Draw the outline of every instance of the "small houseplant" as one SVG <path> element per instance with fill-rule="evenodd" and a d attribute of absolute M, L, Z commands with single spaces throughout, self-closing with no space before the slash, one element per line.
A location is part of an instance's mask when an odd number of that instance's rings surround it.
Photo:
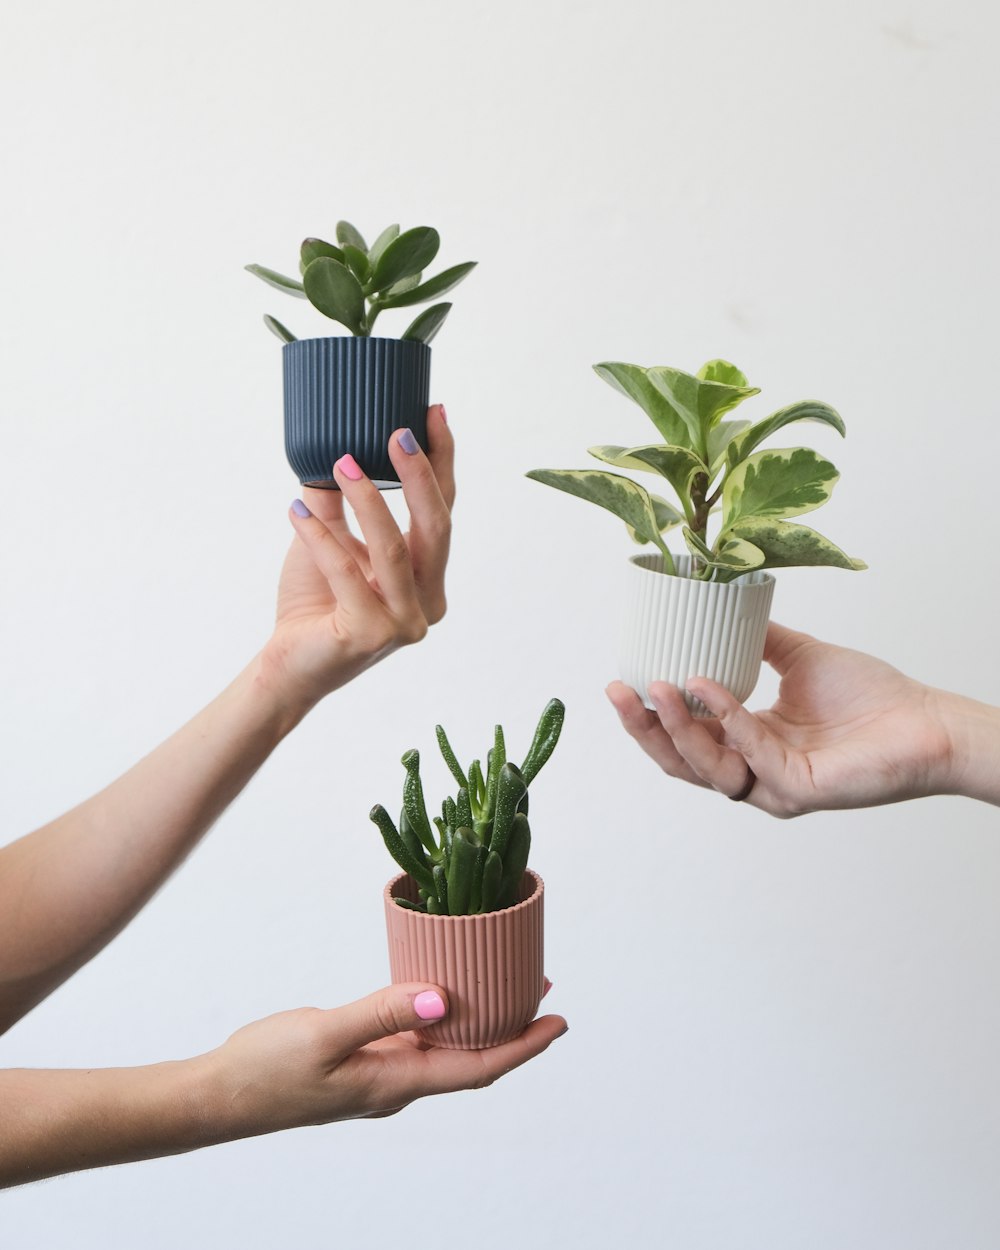
<path fill-rule="evenodd" d="M 531 838 L 528 816 L 528 788 L 556 747 L 564 720 L 564 704 L 553 698 L 542 712 L 530 749 L 519 768 L 508 760 L 503 729 L 497 725 L 485 772 L 477 759 L 464 772 L 441 725 L 436 731 L 441 753 L 457 784 L 457 795 L 444 799 L 440 816 L 429 819 L 420 774 L 420 752 L 411 749 L 401 758 L 406 772 L 398 826 L 381 804 L 369 814 L 402 872 L 385 886 L 384 903 L 393 983 L 423 979 L 446 989 L 450 1007 L 447 1019 L 420 1031 L 425 1040 L 454 1049 L 481 1049 L 499 1044 L 519 1034 L 534 1017 L 543 993 L 543 881 L 527 867 Z"/>
<path fill-rule="evenodd" d="M 385 228 L 370 247 L 355 227 L 343 220 L 336 225 L 336 244 L 309 237 L 300 246 L 298 279 L 256 264 L 245 267 L 269 286 L 310 303 L 320 313 L 348 329 L 349 335 L 300 339 L 269 313 L 264 323 L 283 343 L 285 442 L 288 459 L 303 485 L 336 489 L 331 467 L 340 456 L 350 453 L 375 483 L 384 489 L 400 484 L 387 453 L 388 438 L 395 429 L 409 427 L 421 446 L 426 449 L 426 413 L 429 399 L 430 345 L 452 307 L 448 302 L 435 303 L 417 316 L 398 339 L 373 337 L 375 322 L 383 312 L 428 303 L 452 289 L 475 267 L 475 261 L 456 265 L 424 280 L 423 272 L 434 260 L 441 244 L 437 230 L 422 225 L 402 232 L 397 224 Z"/>
<path fill-rule="evenodd" d="M 668 500 L 622 474 L 604 470 L 532 470 L 528 477 L 599 505 L 624 520 L 633 539 L 656 550 L 630 559 L 620 660 L 621 676 L 649 705 L 647 690 L 651 681 L 669 681 L 683 689 L 689 676 L 706 676 L 726 686 L 741 702 L 750 695 L 758 679 L 774 584 L 768 569 L 796 565 L 825 565 L 849 569 L 865 568 L 815 531 L 788 519 L 815 509 L 828 499 L 839 476 L 832 463 L 808 447 L 761 449 L 761 444 L 792 422 L 821 421 L 844 436 L 844 421 L 830 405 L 815 400 L 792 404 L 755 423 L 722 419 L 758 392 L 735 365 L 717 358 L 692 375 L 671 367 L 643 367 L 622 362 L 605 362 L 594 367 L 600 377 L 640 406 L 665 441 L 634 446 L 602 445 L 589 448 L 590 455 L 614 468 L 653 473 L 673 488 L 674 500 Z M 675 530 L 681 533 L 687 552 L 674 554 L 663 537 Z M 687 705 L 697 714 L 708 714 L 701 703 L 686 694 Z"/>

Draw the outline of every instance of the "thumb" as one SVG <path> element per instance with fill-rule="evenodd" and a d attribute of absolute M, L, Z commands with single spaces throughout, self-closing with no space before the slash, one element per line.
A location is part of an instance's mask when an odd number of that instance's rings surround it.
<path fill-rule="evenodd" d="M 369 1043 L 436 1022 L 446 1015 L 448 1008 L 445 992 L 434 985 L 417 982 L 389 986 L 355 1002 L 327 1012 L 337 1049 L 346 1055 Z"/>

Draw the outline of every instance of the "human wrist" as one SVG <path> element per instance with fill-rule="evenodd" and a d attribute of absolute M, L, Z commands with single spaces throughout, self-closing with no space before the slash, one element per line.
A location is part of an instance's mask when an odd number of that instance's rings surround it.
<path fill-rule="evenodd" d="M 956 794 L 1000 805 L 1000 708 L 955 693 L 935 691 L 938 713 L 948 744 L 946 764 L 942 770 L 942 783 L 936 792 Z"/>

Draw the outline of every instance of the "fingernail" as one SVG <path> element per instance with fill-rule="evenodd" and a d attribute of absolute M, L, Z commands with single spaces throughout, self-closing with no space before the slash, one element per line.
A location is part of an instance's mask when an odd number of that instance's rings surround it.
<path fill-rule="evenodd" d="M 569 1030 L 569 1026 L 567 1025 L 557 1034 L 557 1038 L 565 1035 Z"/>
<path fill-rule="evenodd" d="M 546 977 L 544 977 L 543 984 L 543 989 L 542 998 L 544 998 L 552 988 L 552 982 Z"/>
<path fill-rule="evenodd" d="M 351 480 L 355 481 L 359 480 L 363 477 L 363 473 L 353 456 L 349 454 L 345 454 L 336 463 L 334 467 L 340 469 L 344 476 Z"/>
<path fill-rule="evenodd" d="M 292 502 L 291 509 L 295 514 L 301 518 L 306 518 L 312 515 L 310 510 L 301 499 L 296 498 Z"/>
<path fill-rule="evenodd" d="M 413 1003 L 414 1009 L 419 1019 L 429 1021 L 443 1018 L 447 1010 L 444 1001 L 436 991 L 424 991 L 415 996 Z"/>
<path fill-rule="evenodd" d="M 398 444 L 405 453 L 409 455 L 415 455 L 420 450 L 416 439 L 411 430 L 407 428 L 401 431 L 398 436 Z"/>
<path fill-rule="evenodd" d="M 439 409 L 442 420 L 446 423 L 448 421 L 446 409 L 444 405 L 440 403 Z"/>

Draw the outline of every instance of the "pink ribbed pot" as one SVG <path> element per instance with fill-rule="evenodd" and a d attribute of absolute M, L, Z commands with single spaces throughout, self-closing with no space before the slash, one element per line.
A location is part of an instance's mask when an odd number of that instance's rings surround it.
<path fill-rule="evenodd" d="M 448 993 L 449 1011 L 445 1020 L 418 1031 L 423 1040 L 444 1048 L 474 1050 L 496 1046 L 519 1035 L 536 1015 L 543 991 L 543 880 L 529 869 L 522 882 L 522 901 L 504 910 L 470 916 L 433 916 L 401 907 L 393 901 L 396 897 L 419 902 L 417 886 L 407 873 L 398 875 L 385 886 L 384 899 L 392 983 L 423 981 L 438 985 Z"/>

